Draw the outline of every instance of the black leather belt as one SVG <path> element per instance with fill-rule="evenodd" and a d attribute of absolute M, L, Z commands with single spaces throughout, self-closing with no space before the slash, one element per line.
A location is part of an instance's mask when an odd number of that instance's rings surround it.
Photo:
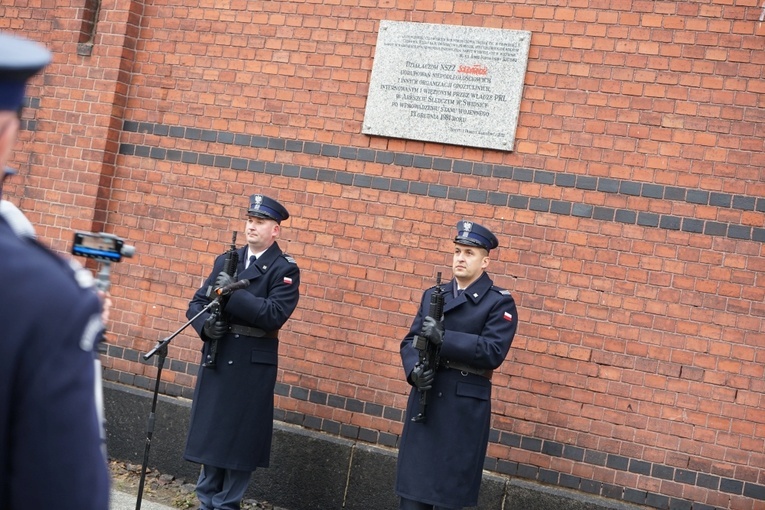
<path fill-rule="evenodd" d="M 462 372 L 466 374 L 468 373 L 481 376 L 491 380 L 493 375 L 493 370 L 487 369 L 479 369 L 462 363 L 449 360 L 441 359 L 440 362 L 440 366 L 444 368 L 456 370 Z"/>
<path fill-rule="evenodd" d="M 275 331 L 271 332 L 267 332 L 259 328 L 235 324 L 229 325 L 229 329 L 232 333 L 246 336 L 255 337 L 263 337 L 276 338 L 277 332 Z"/>

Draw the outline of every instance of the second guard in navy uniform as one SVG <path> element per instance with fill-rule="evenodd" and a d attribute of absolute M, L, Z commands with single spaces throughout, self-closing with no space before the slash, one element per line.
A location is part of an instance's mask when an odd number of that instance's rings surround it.
<path fill-rule="evenodd" d="M 184 459 L 203 465 L 196 489 L 203 510 L 238 510 L 252 473 L 256 468 L 269 466 L 273 426 L 274 394 L 278 361 L 278 333 L 296 308 L 299 298 L 300 271 L 295 261 L 281 250 L 276 241 L 280 234 L 281 222 L 289 217 L 289 213 L 278 201 L 257 193 L 250 198 L 245 229 L 247 245 L 236 250 L 238 263 L 234 276 L 224 271 L 228 254 L 223 254 L 215 260 L 212 272 L 190 302 L 186 317 L 193 318 L 214 298 L 216 289 L 224 289 L 237 281 L 249 281 L 247 286 L 234 291 L 226 297 L 220 315 L 205 313 L 192 323 L 203 342 L 203 363 L 198 372 Z M 210 367 L 213 349 L 215 364 Z"/>
<path fill-rule="evenodd" d="M 400 510 L 453 510 L 477 505 L 489 434 L 491 414 L 492 371 L 499 367 L 507 356 L 517 328 L 517 313 L 514 299 L 508 291 L 495 286 L 485 270 L 489 264 L 489 251 L 498 247 L 498 239 L 486 228 L 471 221 L 459 221 L 453 257 L 453 279 L 442 286 L 444 292 L 443 317 L 429 317 L 431 297 L 437 288 L 426 290 L 409 332 L 401 343 L 400 349 L 403 367 L 407 380 L 412 386 L 399 446 L 395 490 L 400 499 Z M 416 335 L 425 337 L 439 348 L 440 361 L 436 370 L 423 368 L 419 351 L 413 344 Z M 425 419 L 413 422 L 421 411 L 420 400 L 421 391 L 428 392 Z"/>
<path fill-rule="evenodd" d="M 97 390 L 101 375 L 96 368 L 97 354 L 95 346 L 103 338 L 103 308 L 89 271 L 65 260 L 36 241 L 31 225 L 15 206 L 3 200 L 0 209 L 0 412 L 0 508 L 4 510 L 48 509 L 71 510 L 109 510 L 109 477 Z M 19 130 L 19 113 L 23 103 L 26 81 L 50 62 L 50 53 L 38 44 L 7 34 L 0 34 L 0 195 L 5 178 L 15 172 L 5 167 Z"/>

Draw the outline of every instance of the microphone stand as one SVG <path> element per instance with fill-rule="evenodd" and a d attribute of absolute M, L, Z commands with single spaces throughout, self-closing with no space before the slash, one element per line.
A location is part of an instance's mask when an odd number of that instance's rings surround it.
<path fill-rule="evenodd" d="M 158 367 L 150 412 L 147 424 L 147 433 L 143 460 L 136 504 L 136 510 L 140 510 L 150 449 L 154 428 L 156 407 L 162 370 L 167 354 L 167 347 L 171 340 L 177 336 L 195 320 L 214 306 L 219 304 L 221 297 L 217 297 L 208 304 L 197 314 L 169 336 L 158 342 L 154 348 L 143 356 L 144 360 L 149 360 L 153 355 L 158 355 L 157 367 Z"/>

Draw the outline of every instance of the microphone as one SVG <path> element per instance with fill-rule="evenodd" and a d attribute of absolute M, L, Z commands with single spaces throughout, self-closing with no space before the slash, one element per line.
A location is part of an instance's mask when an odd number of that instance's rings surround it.
<path fill-rule="evenodd" d="M 224 286 L 216 289 L 214 292 L 220 296 L 225 296 L 230 294 L 237 290 L 245 288 L 250 285 L 251 281 L 247 279 L 243 279 Z"/>

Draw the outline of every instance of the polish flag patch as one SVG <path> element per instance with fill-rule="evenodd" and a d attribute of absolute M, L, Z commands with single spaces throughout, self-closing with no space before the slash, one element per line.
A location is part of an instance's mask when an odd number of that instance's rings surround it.
<path fill-rule="evenodd" d="M 288 285 L 291 285 L 293 282 L 292 278 L 286 277 L 284 277 L 283 280 L 284 283 Z"/>
<path fill-rule="evenodd" d="M 513 319 L 513 315 L 507 312 L 505 312 L 503 318 L 508 321 L 512 321 Z"/>

